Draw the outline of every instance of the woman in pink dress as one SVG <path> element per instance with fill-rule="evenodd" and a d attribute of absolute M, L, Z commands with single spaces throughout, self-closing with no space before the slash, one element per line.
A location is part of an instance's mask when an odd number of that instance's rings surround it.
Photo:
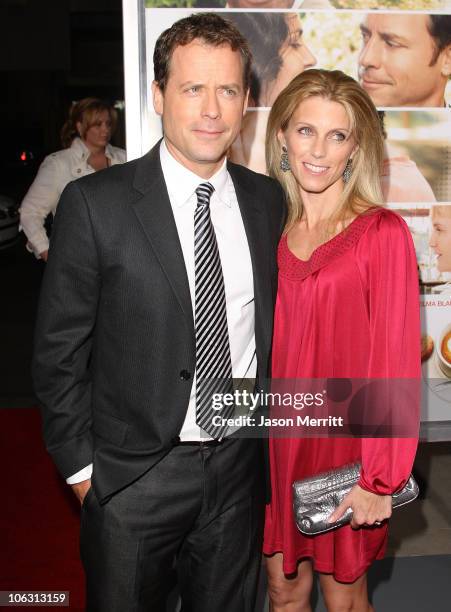
<path fill-rule="evenodd" d="M 284 89 L 273 105 L 269 118 L 266 144 L 268 169 L 285 189 L 289 210 L 286 228 L 278 249 L 279 283 L 275 317 L 272 372 L 273 378 L 420 378 L 420 334 L 418 282 L 416 260 L 409 229 L 399 215 L 381 207 L 380 173 L 383 156 L 383 138 L 376 110 L 368 95 L 353 79 L 338 71 L 313 70 L 304 71 Z M 272 497 L 267 507 L 264 545 L 272 612 L 309 612 L 313 570 L 319 571 L 321 588 L 329 612 L 349 610 L 364 612 L 373 610 L 367 596 L 366 571 L 372 562 L 383 557 L 387 540 L 387 520 L 391 514 L 391 494 L 403 487 L 409 476 L 417 447 L 417 438 L 298 438 L 270 440 L 270 454 Z M 360 480 L 330 519 L 335 522 L 349 506 L 353 511 L 352 523 L 317 536 L 303 536 L 295 526 L 292 507 L 292 481 L 358 461 L 362 464 Z M 413 406 L 414 429 L 416 436 L 417 414 Z"/>

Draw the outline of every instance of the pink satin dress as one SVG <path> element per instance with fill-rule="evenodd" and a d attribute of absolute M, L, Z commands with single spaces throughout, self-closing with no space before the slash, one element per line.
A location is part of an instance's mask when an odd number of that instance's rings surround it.
<path fill-rule="evenodd" d="M 276 379 L 328 377 L 420 378 L 420 330 L 418 277 L 416 259 L 410 232 L 402 218 L 390 210 L 375 207 L 371 212 L 360 215 L 341 233 L 317 248 L 306 262 L 297 258 L 288 248 L 286 235 L 282 239 L 278 249 L 279 283 L 275 314 L 272 366 L 272 377 Z M 310 438 L 270 439 L 270 457 L 272 496 L 266 511 L 264 554 L 283 552 L 283 570 L 287 574 L 295 572 L 299 560 L 310 559 L 315 570 L 333 575 L 340 582 L 352 582 L 364 573 L 372 562 L 384 556 L 387 539 L 387 521 L 378 527 L 354 530 L 348 525 L 317 536 L 304 536 L 296 529 L 292 507 L 292 481 L 358 460 L 362 463 L 360 485 L 367 490 L 387 495 L 402 487 L 410 474 L 417 446 L 417 438 L 407 438 Z"/>

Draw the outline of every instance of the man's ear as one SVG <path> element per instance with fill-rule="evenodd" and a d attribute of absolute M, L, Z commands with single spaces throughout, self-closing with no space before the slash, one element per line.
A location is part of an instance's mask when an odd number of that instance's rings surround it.
<path fill-rule="evenodd" d="M 441 55 L 442 55 L 441 62 L 441 74 L 444 76 L 449 78 L 451 74 L 451 45 L 449 45 L 442 50 Z"/>
<path fill-rule="evenodd" d="M 152 85 L 152 93 L 154 109 L 157 114 L 161 116 L 163 114 L 164 102 L 164 96 L 157 82 L 153 80 Z"/>
<path fill-rule="evenodd" d="M 249 102 L 250 90 L 250 88 L 248 88 L 245 94 L 244 104 L 243 109 L 243 116 L 246 114 Z"/>

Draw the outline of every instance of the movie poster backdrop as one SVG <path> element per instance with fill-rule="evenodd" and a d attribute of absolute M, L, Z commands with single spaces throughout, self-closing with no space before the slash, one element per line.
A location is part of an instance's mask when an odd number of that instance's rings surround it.
<path fill-rule="evenodd" d="M 422 332 L 422 354 L 424 385 L 422 421 L 430 425 L 441 423 L 442 427 L 425 428 L 422 433 L 432 439 L 451 439 L 451 430 L 445 424 L 451 421 L 451 108 L 451 0 L 211 0 L 144 0 L 140 15 L 144 20 L 139 52 L 141 58 L 140 91 L 144 121 L 141 133 L 141 145 L 144 150 L 156 143 L 162 134 L 160 118 L 153 111 L 150 84 L 153 78 L 153 49 L 158 35 L 177 20 L 198 10 L 215 10 L 232 20 L 249 41 L 255 59 L 251 85 L 250 105 L 240 134 L 229 152 L 229 159 L 266 174 L 264 148 L 265 131 L 270 108 L 278 94 L 296 74 L 312 67 L 342 70 L 359 81 L 377 105 L 386 136 L 384 161 L 381 178 L 385 203 L 404 217 L 412 233 L 418 260 Z"/>

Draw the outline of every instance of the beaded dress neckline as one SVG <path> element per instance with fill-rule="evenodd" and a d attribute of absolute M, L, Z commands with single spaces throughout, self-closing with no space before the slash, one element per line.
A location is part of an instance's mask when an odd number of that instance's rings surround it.
<path fill-rule="evenodd" d="M 299 258 L 289 249 L 286 234 L 281 238 L 278 249 L 278 258 L 279 274 L 282 276 L 292 280 L 302 280 L 330 263 L 353 247 L 359 240 L 371 222 L 385 210 L 379 207 L 373 210 L 360 214 L 350 223 L 348 227 L 315 249 L 308 260 L 303 260 Z"/>

